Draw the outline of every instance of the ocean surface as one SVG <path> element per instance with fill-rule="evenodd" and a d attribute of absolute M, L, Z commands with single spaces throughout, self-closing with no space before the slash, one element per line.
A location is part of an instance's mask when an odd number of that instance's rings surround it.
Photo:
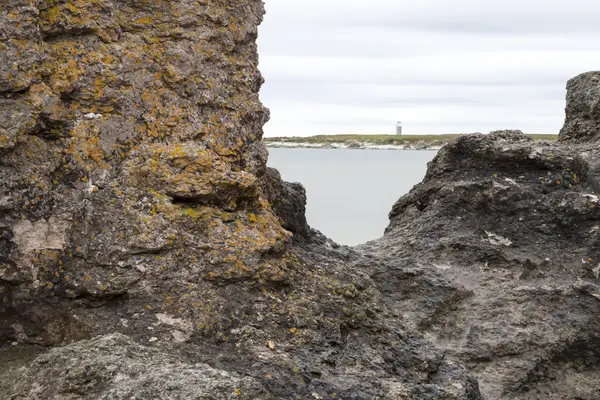
<path fill-rule="evenodd" d="M 395 202 L 403 195 L 409 192 L 411 188 L 422 180 L 426 172 L 427 164 L 436 155 L 436 151 L 390 150 L 313 149 L 294 148 L 270 148 L 268 165 L 279 170 L 284 180 L 302 183 L 307 191 L 307 217 L 309 225 L 341 244 L 356 245 L 381 237 L 388 223 L 388 214 Z"/>

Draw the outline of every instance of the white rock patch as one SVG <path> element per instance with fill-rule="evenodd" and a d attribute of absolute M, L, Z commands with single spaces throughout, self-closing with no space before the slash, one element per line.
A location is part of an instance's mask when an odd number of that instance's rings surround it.
<path fill-rule="evenodd" d="M 600 278 L 600 264 L 598 264 L 598 266 L 591 271 L 593 272 L 596 279 Z"/>
<path fill-rule="evenodd" d="M 102 114 L 88 113 L 84 115 L 84 118 L 89 119 L 98 119 L 103 117 L 103 115 Z"/>
<path fill-rule="evenodd" d="M 189 321 L 183 320 L 185 319 L 176 318 L 164 313 L 155 314 L 160 323 L 178 328 L 177 330 L 171 330 L 172 337 L 178 342 L 184 342 L 190 338 L 193 332 L 193 324 Z"/>
<path fill-rule="evenodd" d="M 488 241 L 493 245 L 501 245 L 508 246 L 512 245 L 512 241 L 506 238 L 496 234 L 489 232 L 484 232 L 486 233 L 488 237 Z"/>
<path fill-rule="evenodd" d="M 33 222 L 26 220 L 20 220 L 13 228 L 14 240 L 22 254 L 26 254 L 35 250 L 52 249 L 59 250 L 63 249 L 67 242 L 66 232 L 70 225 L 68 221 L 52 217 L 47 221 L 43 219 Z"/>

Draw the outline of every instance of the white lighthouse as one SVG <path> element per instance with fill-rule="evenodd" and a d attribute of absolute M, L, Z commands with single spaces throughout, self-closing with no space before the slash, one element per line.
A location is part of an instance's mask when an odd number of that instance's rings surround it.
<path fill-rule="evenodd" d="M 402 134 L 402 122 L 400 121 L 399 120 L 396 124 L 396 135 L 397 135 L 401 136 Z"/>

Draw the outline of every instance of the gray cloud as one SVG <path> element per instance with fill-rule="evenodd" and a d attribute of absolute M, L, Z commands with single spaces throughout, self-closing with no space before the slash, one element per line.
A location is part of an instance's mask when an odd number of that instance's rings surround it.
<path fill-rule="evenodd" d="M 492 4 L 478 0 L 421 0 L 417 2 L 399 2 L 395 0 L 266 0 L 267 16 L 258 36 L 261 68 L 266 80 L 262 93 L 263 102 L 272 110 L 272 121 L 264 128 L 267 135 L 307 135 L 325 133 L 390 133 L 396 120 L 404 120 L 408 133 L 437 133 L 483 131 L 510 127 L 538 133 L 556 133 L 562 124 L 564 104 L 564 87 L 567 79 L 581 72 L 600 68 L 600 25 L 595 21 L 600 13 L 600 2 L 588 0 L 506 0 Z"/>

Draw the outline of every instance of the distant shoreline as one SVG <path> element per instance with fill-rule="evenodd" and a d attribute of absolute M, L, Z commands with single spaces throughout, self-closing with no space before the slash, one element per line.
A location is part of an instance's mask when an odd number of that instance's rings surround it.
<path fill-rule="evenodd" d="M 263 139 L 267 147 L 272 148 L 299 148 L 322 149 L 353 149 L 376 150 L 428 150 L 437 151 L 453 139 L 463 134 L 443 134 L 441 135 L 326 135 L 322 135 L 306 137 L 276 137 Z M 537 140 L 547 140 L 552 141 L 557 139 L 558 135 L 540 134 L 529 134 L 529 136 Z"/>
<path fill-rule="evenodd" d="M 293 148 L 316 149 L 321 149 L 325 150 L 330 149 L 370 150 L 413 150 L 436 151 L 442 148 L 444 144 L 437 146 L 431 146 L 427 145 L 418 147 L 399 145 L 380 145 L 362 142 L 357 146 L 350 146 L 343 143 L 325 143 L 291 142 L 279 142 L 265 141 L 268 148 Z"/>

